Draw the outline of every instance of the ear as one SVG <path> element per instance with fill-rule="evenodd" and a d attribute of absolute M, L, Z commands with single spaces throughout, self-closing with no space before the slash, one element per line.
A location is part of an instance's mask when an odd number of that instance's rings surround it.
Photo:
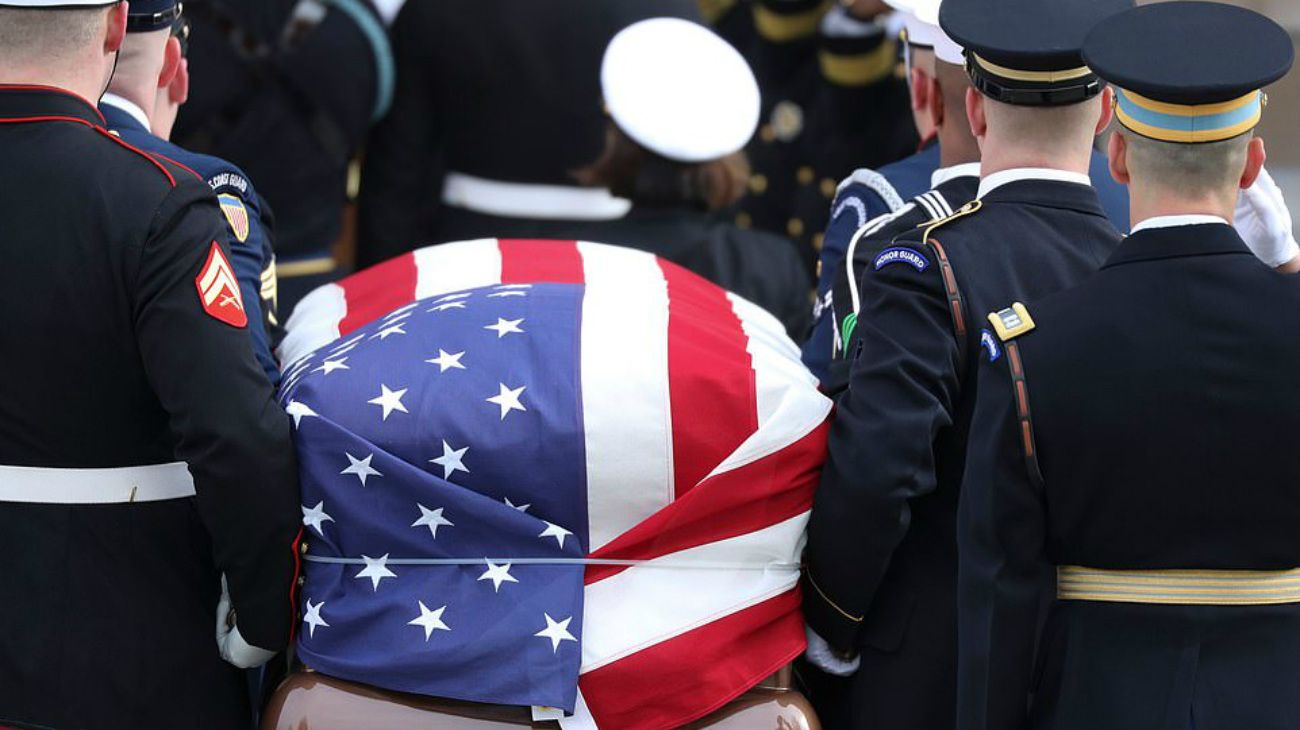
<path fill-rule="evenodd" d="M 1109 127 L 1114 116 L 1114 93 L 1113 88 L 1107 85 L 1101 95 L 1102 110 L 1093 136 L 1099 136 Z"/>
<path fill-rule="evenodd" d="M 171 82 L 168 87 L 168 100 L 172 103 L 178 106 L 182 105 L 188 100 L 190 81 L 188 70 L 188 59 L 181 58 L 176 72 Z"/>
<path fill-rule="evenodd" d="M 985 114 L 984 96 L 972 88 L 966 89 L 965 104 L 971 132 L 978 142 L 982 144 L 987 132 L 987 120 Z"/>
<path fill-rule="evenodd" d="M 929 87 L 930 101 L 929 114 L 931 122 L 937 130 L 942 125 L 945 118 L 945 102 L 939 80 L 935 78 L 930 81 Z"/>
<path fill-rule="evenodd" d="M 930 78 L 925 71 L 913 65 L 910 72 L 911 74 L 909 88 L 912 110 L 919 111 L 926 108 L 931 99 Z"/>
<path fill-rule="evenodd" d="M 170 85 L 180 69 L 183 60 L 179 38 L 169 37 L 166 44 L 164 54 L 164 60 L 157 84 L 158 88 L 164 88 Z"/>
<path fill-rule="evenodd" d="M 123 45 L 126 35 L 126 28 L 129 11 L 129 2 L 122 2 L 111 7 L 107 16 L 107 30 L 104 43 L 104 54 L 108 55 L 118 52 Z"/>
<path fill-rule="evenodd" d="M 1267 156 L 1264 141 L 1259 137 L 1254 137 L 1248 145 L 1246 161 L 1242 176 L 1239 183 L 1241 190 L 1251 187 L 1259 176 L 1265 164 Z"/>
<path fill-rule="evenodd" d="M 1123 185 L 1128 185 L 1131 181 L 1131 176 L 1127 163 L 1127 142 L 1122 132 L 1118 130 L 1111 134 L 1108 144 L 1108 156 L 1110 173 L 1117 182 Z"/>

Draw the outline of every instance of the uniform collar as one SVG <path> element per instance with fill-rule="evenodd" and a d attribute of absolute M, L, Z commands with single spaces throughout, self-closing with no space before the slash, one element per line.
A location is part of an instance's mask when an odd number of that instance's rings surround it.
<path fill-rule="evenodd" d="M 1146 219 L 1140 222 L 1131 229 L 1134 234 L 1143 230 L 1178 227 L 1183 226 L 1214 224 L 1229 225 L 1228 221 L 1218 216 L 1193 214 L 1183 215 L 1159 216 Z"/>
<path fill-rule="evenodd" d="M 92 104 L 74 93 L 58 88 L 35 85 L 0 85 L 0 120 L 53 121 L 61 118 L 71 119 L 102 127 L 106 124 L 103 117 Z"/>
<path fill-rule="evenodd" d="M 1185 257 L 1233 254 L 1252 255 L 1238 233 L 1221 218 L 1213 222 L 1198 222 L 1190 224 L 1166 226 L 1138 226 L 1130 236 L 1125 238 L 1103 266 L 1104 268 L 1136 262 Z"/>
<path fill-rule="evenodd" d="M 993 173 L 986 176 L 981 180 L 977 197 L 982 198 L 995 190 L 1011 183 L 1022 181 L 1045 181 L 1071 183 L 1091 187 L 1091 181 L 1087 174 L 1047 168 L 1014 168 Z"/>
<path fill-rule="evenodd" d="M 959 177 L 978 177 L 980 170 L 980 163 L 976 162 L 960 164 L 938 169 L 932 173 L 931 182 L 931 189 L 937 188 L 942 184 L 952 179 Z"/>
<path fill-rule="evenodd" d="M 105 93 L 100 103 L 101 107 L 108 107 L 121 112 L 132 120 L 144 131 L 150 131 L 149 118 L 141 107 L 129 100 L 112 93 Z M 121 125 L 115 124 L 111 126 L 117 127 Z"/>

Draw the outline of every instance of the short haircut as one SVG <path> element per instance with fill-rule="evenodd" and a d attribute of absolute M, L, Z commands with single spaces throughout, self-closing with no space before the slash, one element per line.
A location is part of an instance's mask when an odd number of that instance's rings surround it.
<path fill-rule="evenodd" d="M 1121 128 L 1116 132 L 1122 134 L 1127 144 L 1127 162 L 1130 173 L 1138 184 L 1155 186 L 1193 197 L 1216 193 L 1224 194 L 1237 188 L 1246 162 L 1248 146 L 1254 135 L 1251 131 L 1230 139 L 1211 143 L 1187 144 L 1154 140 Z"/>
<path fill-rule="evenodd" d="M 945 118 L 959 119 L 963 125 L 968 125 L 965 104 L 966 90 L 971 87 L 970 77 L 963 67 L 940 61 L 936 65 L 934 77 L 939 85 L 944 102 Z"/>
<path fill-rule="evenodd" d="M 108 7 L 74 8 L 50 9 L 0 8 L 0 58 L 6 64 L 38 65 L 42 62 L 72 57 L 89 45 L 97 41 L 103 30 Z"/>
<path fill-rule="evenodd" d="M 1011 105 L 985 97 L 985 113 L 991 136 L 995 132 L 1001 139 L 1012 141 L 1019 149 L 1040 151 L 1049 156 L 1060 150 L 1063 145 L 1078 142 L 1090 147 L 1096 135 L 1096 127 L 1101 115 L 1101 95 L 1085 101 L 1068 105 L 1049 107 Z"/>

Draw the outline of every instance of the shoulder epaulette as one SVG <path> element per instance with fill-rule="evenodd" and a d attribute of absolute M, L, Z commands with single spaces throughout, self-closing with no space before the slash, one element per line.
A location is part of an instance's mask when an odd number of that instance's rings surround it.
<path fill-rule="evenodd" d="M 1026 307 L 1022 303 L 1016 302 L 1011 307 L 989 314 L 988 318 L 1000 340 L 1005 343 L 1033 330 L 1036 326 Z"/>
<path fill-rule="evenodd" d="M 940 227 L 963 217 L 974 214 L 980 210 L 982 206 L 982 201 L 978 199 L 969 202 L 953 213 L 951 215 L 919 225 L 918 228 L 925 228 L 924 232 L 922 236 L 922 241 L 928 241 L 932 232 Z"/>
<path fill-rule="evenodd" d="M 896 211 L 904 206 L 905 202 L 890 181 L 878 172 L 867 168 L 859 168 L 839 183 L 836 192 L 837 199 L 850 185 L 859 184 L 871 190 L 879 196 L 891 212 Z"/>

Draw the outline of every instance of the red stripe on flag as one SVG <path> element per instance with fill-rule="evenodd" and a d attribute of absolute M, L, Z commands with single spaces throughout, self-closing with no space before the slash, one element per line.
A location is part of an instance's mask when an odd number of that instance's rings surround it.
<path fill-rule="evenodd" d="M 418 274 L 414 254 L 408 253 L 347 277 L 336 283 L 344 289 L 346 313 L 339 324 L 339 336 L 344 336 L 401 306 L 414 301 Z"/>
<path fill-rule="evenodd" d="M 668 374 L 673 442 L 674 494 L 679 498 L 691 489 L 758 429 L 755 373 L 746 347 L 748 339 L 723 289 L 676 265 L 660 260 L 659 264 L 666 278 L 669 308 L 668 329 Z"/>
<path fill-rule="evenodd" d="M 677 727 L 714 712 L 790 662 L 805 650 L 805 641 L 798 588 L 794 589 L 581 675 L 578 684 L 598 726 L 628 730 L 660 730 Z"/>
<path fill-rule="evenodd" d="M 500 239 L 498 243 L 501 255 L 501 284 L 548 283 L 585 283 L 583 262 L 575 241 L 516 239 Z"/>
<path fill-rule="evenodd" d="M 829 428 L 828 420 L 799 440 L 777 452 L 739 468 L 713 476 L 683 496 L 592 554 L 592 559 L 649 560 L 686 549 L 750 533 L 779 523 L 811 509 L 814 492 L 819 482 Z M 626 570 L 627 566 L 588 566 L 584 583 L 591 584 Z"/>

